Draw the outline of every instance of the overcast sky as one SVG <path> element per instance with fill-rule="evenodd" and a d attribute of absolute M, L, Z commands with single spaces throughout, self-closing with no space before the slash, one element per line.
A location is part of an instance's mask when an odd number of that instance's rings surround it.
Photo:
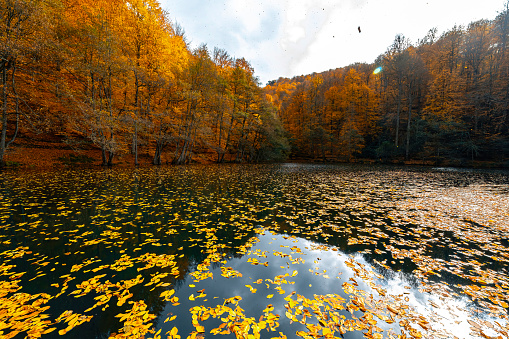
<path fill-rule="evenodd" d="M 193 48 L 205 42 L 211 51 L 215 46 L 226 49 L 231 56 L 247 58 L 262 83 L 281 77 L 289 77 L 343 67 L 356 62 L 372 62 L 390 46 L 397 34 L 403 34 L 414 43 L 425 36 L 430 28 L 437 27 L 439 34 L 457 25 L 465 25 L 479 19 L 493 19 L 502 11 L 506 0 L 431 0 L 299 0 L 161 0 L 162 5 L 169 13 L 171 18 L 182 25 Z"/>

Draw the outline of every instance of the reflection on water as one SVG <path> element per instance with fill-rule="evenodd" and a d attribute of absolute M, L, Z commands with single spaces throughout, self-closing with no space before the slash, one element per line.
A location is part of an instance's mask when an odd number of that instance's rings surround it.
<path fill-rule="evenodd" d="M 217 333 L 234 337 L 234 328 L 223 323 L 247 323 L 252 334 L 256 326 L 266 326 L 260 333 L 263 338 L 304 335 L 327 336 L 332 335 L 356 338 L 405 333 L 409 336 L 460 337 L 507 336 L 509 285 L 507 261 L 509 257 L 509 174 L 502 172 L 463 172 L 401 168 L 297 164 L 261 166 L 206 166 L 127 170 L 0 173 L 0 294 L 0 329 L 5 334 L 45 333 L 43 337 L 102 338 L 132 330 L 136 319 L 164 335 L 176 327 L 180 336 L 217 329 Z M 134 302 L 143 301 L 153 318 L 135 317 Z"/>

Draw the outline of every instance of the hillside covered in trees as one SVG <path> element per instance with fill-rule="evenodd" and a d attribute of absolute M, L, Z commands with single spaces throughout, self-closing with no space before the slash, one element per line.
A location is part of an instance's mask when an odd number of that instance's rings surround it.
<path fill-rule="evenodd" d="M 352 161 L 358 158 L 387 161 L 418 160 L 430 163 L 469 164 L 475 160 L 488 161 L 509 164 L 509 12 L 507 7 L 493 20 L 483 20 L 471 23 L 466 27 L 454 27 L 438 36 L 435 28 L 414 45 L 402 35 L 396 36 L 392 45 L 371 64 L 355 64 L 347 67 L 290 79 L 284 78 L 269 82 L 266 91 L 279 111 L 280 117 L 291 141 L 292 157 Z"/>
<path fill-rule="evenodd" d="M 191 162 L 193 153 L 205 150 L 212 154 L 216 161 L 269 161 L 282 158 L 288 147 L 274 107 L 266 98 L 248 61 L 242 58 L 233 58 L 224 50 L 215 48 L 211 51 L 204 45 L 194 49 L 189 48 L 182 27 L 169 20 L 169 16 L 156 0 L 96 0 L 92 1 L 62 0 L 47 1 L 25 0 L 0 0 L 0 96 L 1 118 L 0 165 L 5 165 L 5 155 L 20 132 L 51 133 L 63 136 L 63 141 L 76 147 L 85 140 L 101 150 L 103 165 L 111 165 L 116 155 L 131 153 L 137 165 L 139 149 L 144 148 L 153 155 L 153 164 L 160 164 L 165 156 L 167 162 L 181 164 Z"/>
<path fill-rule="evenodd" d="M 168 163 L 183 164 L 191 162 L 196 154 L 206 154 L 210 160 L 218 162 L 280 161 L 288 158 L 327 161 L 356 161 L 367 159 L 379 161 L 413 161 L 467 165 L 474 161 L 484 161 L 506 166 L 509 162 L 509 49 L 509 11 L 507 6 L 495 19 L 474 22 L 466 27 L 455 27 L 440 35 L 433 29 L 414 45 L 402 35 L 396 36 L 393 44 L 372 64 L 356 64 L 317 74 L 274 80 L 262 89 L 249 61 L 233 57 L 224 49 L 206 47 L 190 48 L 182 27 L 172 21 L 156 0 L 57 0 L 47 1 L 25 0 L 0 0 L 0 167 L 5 165 L 6 154 L 19 146 L 18 141 L 38 134 L 58 136 L 63 146 L 77 150 L 86 147 L 97 149 L 103 165 L 111 165 L 118 156 L 129 154 L 137 165 L 140 151 L 154 164 Z"/>

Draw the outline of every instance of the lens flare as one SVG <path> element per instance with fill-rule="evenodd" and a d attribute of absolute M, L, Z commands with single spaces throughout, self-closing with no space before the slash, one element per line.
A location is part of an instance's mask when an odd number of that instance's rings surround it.
<path fill-rule="evenodd" d="M 380 67 L 376 68 L 373 72 L 373 74 L 377 74 L 381 72 L 382 71 L 382 67 Z"/>

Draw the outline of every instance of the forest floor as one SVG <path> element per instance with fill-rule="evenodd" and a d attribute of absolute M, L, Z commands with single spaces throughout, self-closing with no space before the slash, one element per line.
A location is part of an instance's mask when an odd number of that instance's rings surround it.
<path fill-rule="evenodd" d="M 61 136 L 53 134 L 31 134 L 18 137 L 12 145 L 8 148 L 5 158 L 8 167 L 35 168 L 51 168 L 67 166 L 100 166 L 102 161 L 101 156 L 101 150 L 92 144 L 81 141 L 78 137 L 73 143 L 66 142 L 65 138 Z M 139 166 L 148 166 L 152 165 L 153 155 L 154 150 L 147 147 L 141 147 L 138 157 Z M 114 166 L 129 167 L 134 165 L 134 156 L 128 152 L 124 152 L 113 159 Z M 213 163 L 213 154 L 207 153 L 202 154 L 196 154 L 193 158 L 193 163 Z M 170 164 L 172 159 L 172 152 L 168 149 L 166 153 L 163 152 L 162 159 L 162 164 Z"/>

